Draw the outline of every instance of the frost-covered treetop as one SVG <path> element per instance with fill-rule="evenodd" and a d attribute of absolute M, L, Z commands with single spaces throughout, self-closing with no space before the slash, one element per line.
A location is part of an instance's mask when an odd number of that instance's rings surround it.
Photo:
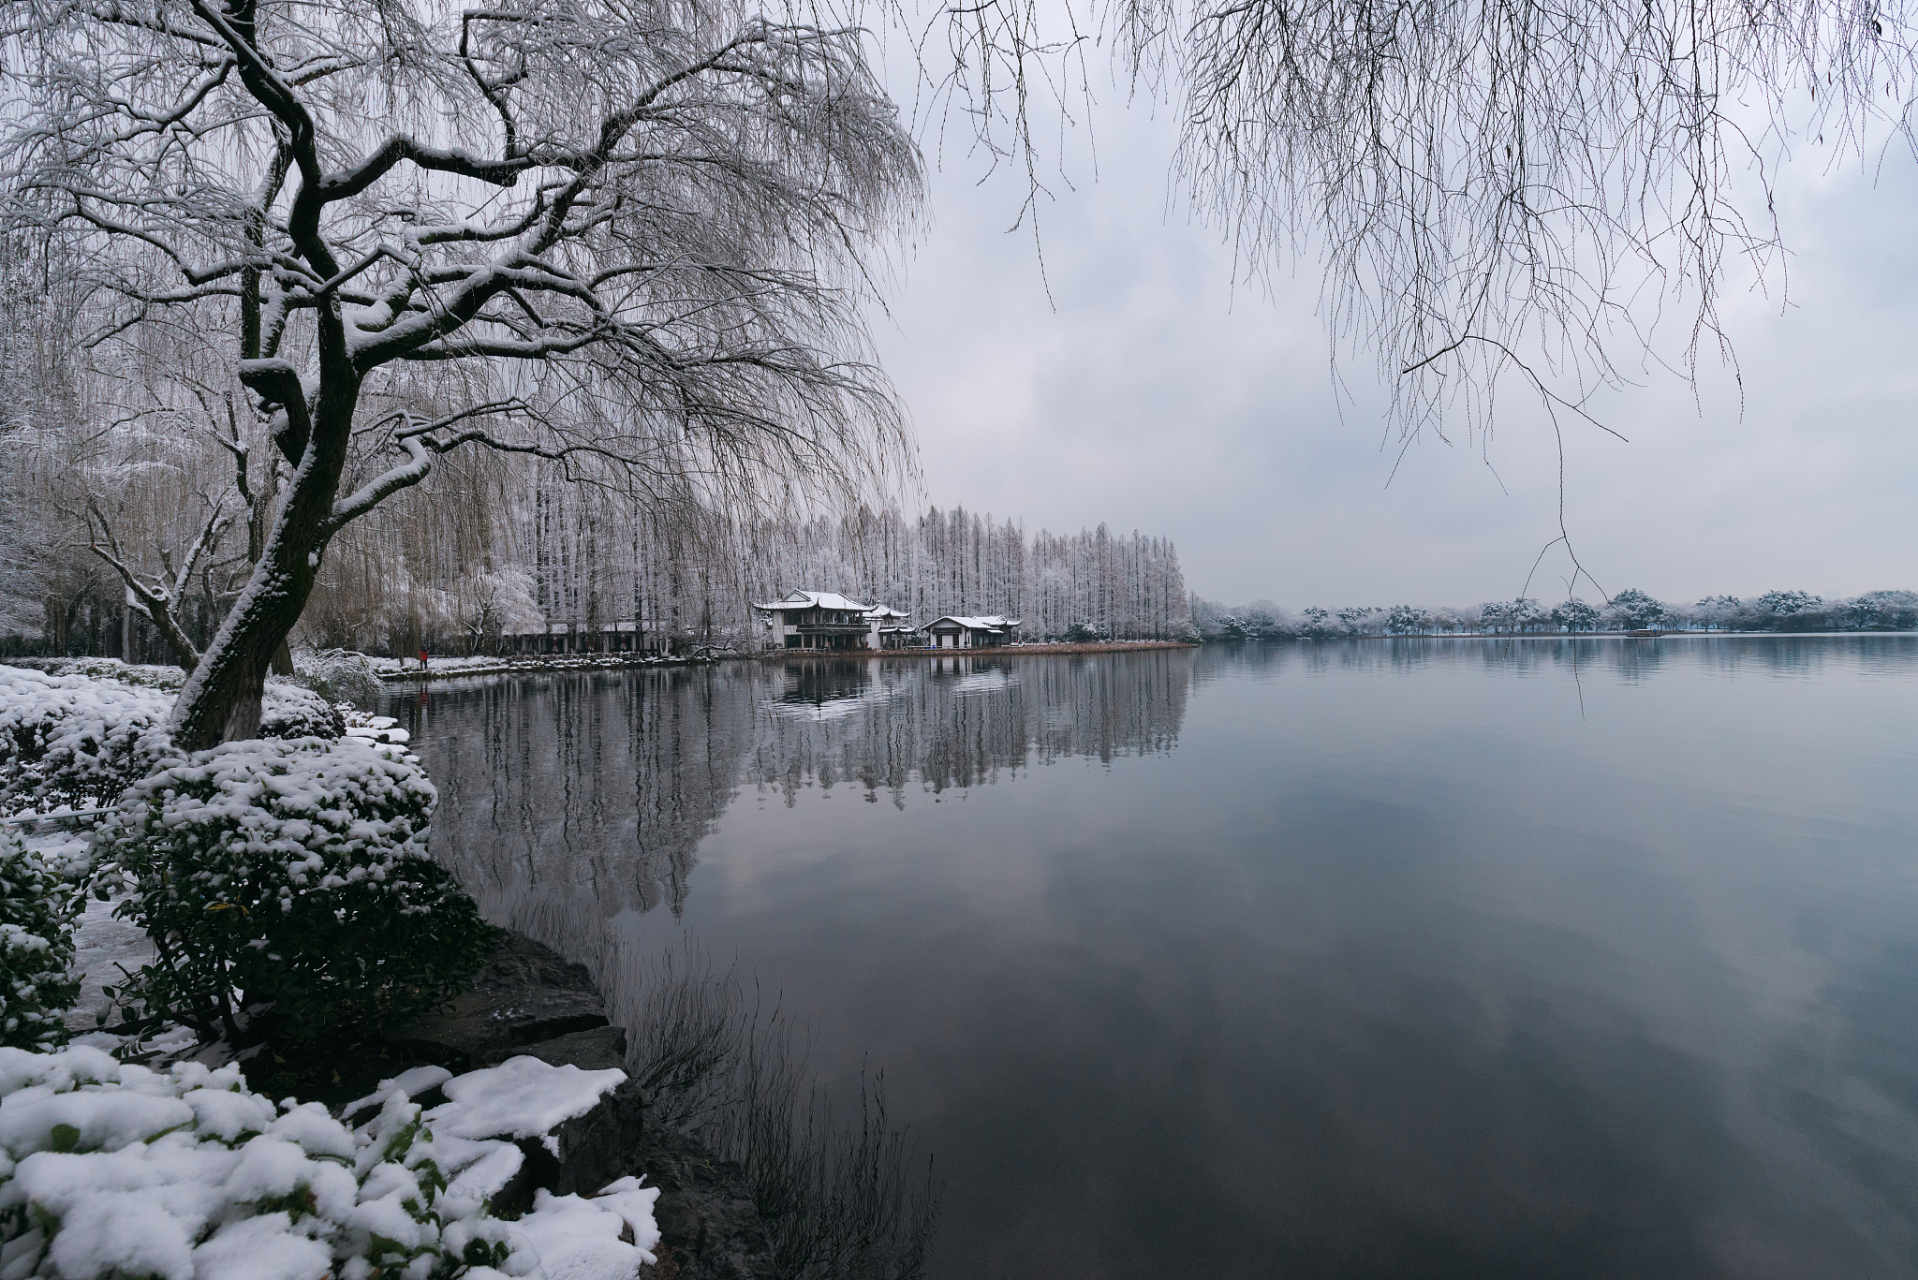
<path fill-rule="evenodd" d="M 362 376 L 395 360 L 430 368 L 471 359 L 563 363 L 582 356 L 647 411 L 737 425 L 788 410 L 773 448 L 812 449 L 851 373 L 815 356 L 858 331 L 845 297 L 821 284 L 861 286 L 860 246 L 887 232 L 918 198 L 918 155 L 868 68 L 859 31 L 810 6 L 802 16 L 732 0 L 685 3 L 516 3 L 477 9 L 428 0 L 204 3 L 106 7 L 69 0 L 29 0 L 11 7 L 0 55 L 8 121 L 0 131 L 0 159 L 23 180 L 7 193 L 5 217 L 71 246 L 70 268 L 120 303 L 95 321 L 105 331 L 168 308 L 201 311 L 253 390 L 290 410 L 279 440 L 296 466 L 305 441 L 299 402 L 324 380 L 305 325 L 322 312 L 343 322 L 343 358 Z M 554 390 L 529 379 L 467 378 L 461 417 L 429 438 L 442 445 Z M 575 443 L 580 458 L 629 428 L 600 415 Z M 432 398 L 422 373 L 384 391 L 389 409 Z"/>

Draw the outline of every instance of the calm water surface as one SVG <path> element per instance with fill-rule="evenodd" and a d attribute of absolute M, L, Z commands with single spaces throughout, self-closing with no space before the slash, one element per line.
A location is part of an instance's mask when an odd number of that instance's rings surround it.
<path fill-rule="evenodd" d="M 884 1067 L 892 1110 L 935 1155 L 945 1187 L 935 1275 L 956 1277 L 1897 1277 L 1918 1271 L 1918 637 L 1359 643 L 1070 658 L 951 659 L 558 676 L 446 686 L 396 701 L 443 793 L 436 842 L 491 915 L 591 963 L 618 1008 L 641 1000 L 652 959 L 685 937 L 761 979 L 814 1033 L 814 1062 L 828 1083 L 852 1088 L 866 1065 Z"/>

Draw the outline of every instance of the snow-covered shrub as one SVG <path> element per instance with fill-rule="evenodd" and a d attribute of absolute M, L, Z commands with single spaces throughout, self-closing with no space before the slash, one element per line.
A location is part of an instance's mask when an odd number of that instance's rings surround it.
<path fill-rule="evenodd" d="M 272 1005 L 271 1026 L 253 1031 L 283 1040 L 308 1040 L 342 1031 L 358 1031 L 429 1008 L 458 990 L 481 965 L 492 935 L 473 903 L 427 853 L 428 826 L 437 794 L 416 760 L 401 749 L 354 738 L 304 739 L 230 742 L 176 762 L 131 787 L 94 834 L 95 875 L 104 892 L 116 887 L 128 895 L 115 914 L 145 927 L 159 953 L 122 994 L 129 1002 L 211 1034 L 238 1035 L 247 1007 Z"/>
<path fill-rule="evenodd" d="M 293 651 L 295 671 L 302 682 L 334 702 L 371 703 L 380 696 L 384 687 L 367 655 L 350 650 L 301 648 Z"/>
<path fill-rule="evenodd" d="M 9 811 L 95 808 L 111 804 L 128 785 L 145 775 L 171 752 L 166 723 L 175 697 L 162 689 L 76 675 L 53 675 L 20 667 L 0 666 L 0 807 Z"/>
<path fill-rule="evenodd" d="M 262 712 L 258 733 L 259 738 L 292 738 L 313 737 L 332 739 L 342 737 L 346 727 L 342 714 L 329 698 L 311 688 L 290 681 L 268 680 L 263 691 Z"/>
<path fill-rule="evenodd" d="M 538 1193 L 533 1210 L 512 1223 L 490 1215 L 486 1202 L 519 1170 L 523 1154 L 482 1111 L 455 1097 L 466 1078 L 413 1072 L 412 1092 L 445 1081 L 451 1101 L 427 1112 L 409 1099 L 406 1077 L 388 1083 L 374 1118 L 351 1130 L 316 1103 L 275 1102 L 246 1091 L 237 1068 L 180 1063 L 164 1074 L 120 1063 L 94 1049 L 74 1048 L 49 1055 L 0 1048 L 0 1272 L 10 1280 L 153 1276 L 176 1280 L 370 1280 L 382 1276 L 414 1279 L 631 1280 L 659 1238 L 652 1211 L 658 1192 L 625 1177 L 591 1198 Z M 588 1073 L 518 1058 L 534 1094 L 564 1096 L 579 1115 L 624 1076 L 618 1071 Z"/>
<path fill-rule="evenodd" d="M 83 676 L 98 680 L 111 680 L 130 685 L 177 693 L 184 684 L 186 673 L 180 666 L 165 664 L 129 664 L 119 659 L 106 657 L 65 657 L 61 658 L 22 658 L 12 660 L 14 665 L 35 669 L 52 675 Z"/>
<path fill-rule="evenodd" d="M 56 868 L 49 867 L 37 852 L 28 849 L 14 833 L 0 829 L 0 1046 L 46 1050 L 66 1041 L 63 1013 L 76 999 L 81 983 L 69 976 L 74 952 L 73 926 L 84 900 L 73 883 Z"/>

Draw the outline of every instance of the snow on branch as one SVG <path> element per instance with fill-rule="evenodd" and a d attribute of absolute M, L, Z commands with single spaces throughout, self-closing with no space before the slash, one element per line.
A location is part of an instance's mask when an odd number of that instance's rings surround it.
<path fill-rule="evenodd" d="M 770 13 L 744 0 L 545 0 L 464 14 L 438 0 L 181 0 L 152 9 L 93 0 L 14 0 L 33 21 L 0 21 L 0 225 L 78 297 L 75 343 L 94 387 L 170 380 L 149 349 L 162 333 L 199 346 L 219 372 L 201 379 L 214 395 L 243 387 L 291 470 L 284 489 L 251 503 L 246 587 L 200 597 L 233 601 L 183 691 L 174 729 L 196 748 L 248 733 L 262 670 L 299 616 L 337 531 L 432 474 L 436 456 L 461 448 L 552 461 L 564 478 L 745 506 L 772 501 L 795 486 L 875 495 L 911 463 L 906 424 L 872 364 L 862 308 L 885 255 L 917 218 L 921 158 L 874 74 L 856 0 L 830 19 L 800 0 L 777 0 Z"/>
<path fill-rule="evenodd" d="M 204 563 L 232 523 L 222 500 L 209 500 L 209 514 L 176 570 L 166 549 L 159 552 L 165 575 L 145 575 L 130 566 L 109 522 L 95 501 L 88 502 L 86 520 L 89 536 L 88 549 L 116 572 L 127 590 L 127 607 L 152 624 L 175 651 L 183 665 L 190 667 L 200 658 L 200 651 L 187 634 L 177 615 L 178 605 Z"/>

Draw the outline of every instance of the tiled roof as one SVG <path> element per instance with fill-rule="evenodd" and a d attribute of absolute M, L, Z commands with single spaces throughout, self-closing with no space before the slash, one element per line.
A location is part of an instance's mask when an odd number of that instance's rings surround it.
<path fill-rule="evenodd" d="M 920 629 L 930 629 L 944 622 L 955 623 L 967 629 L 996 633 L 1003 629 L 1018 626 L 1021 620 L 1016 619 L 1007 619 L 997 615 L 974 616 L 945 615 Z"/>
<path fill-rule="evenodd" d="M 850 600 L 836 593 L 795 591 L 780 601 L 768 603 L 753 603 L 752 608 L 768 611 L 795 611 L 816 608 L 838 611 L 868 612 L 868 605 Z"/>

